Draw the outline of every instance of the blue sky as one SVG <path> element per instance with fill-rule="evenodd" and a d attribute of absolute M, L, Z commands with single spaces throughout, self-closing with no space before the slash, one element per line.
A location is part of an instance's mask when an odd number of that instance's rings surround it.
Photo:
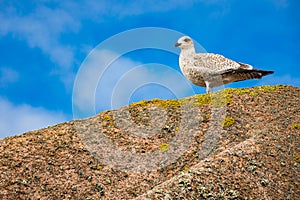
<path fill-rule="evenodd" d="M 80 1 L 57 1 L 53 0 L 31 1 L 12 0 L 0 2 L 0 134 L 0 138 L 51 125 L 73 119 L 72 100 L 74 82 L 82 65 L 92 50 L 104 41 L 126 31 L 146 27 L 163 28 L 188 35 L 198 42 L 208 52 L 219 53 L 234 60 L 250 64 L 257 68 L 276 71 L 274 75 L 265 77 L 261 80 L 254 80 L 230 84 L 225 87 L 250 87 L 260 85 L 267 85 L 284 84 L 300 86 L 300 77 L 299 70 L 300 52 L 298 48 L 300 44 L 300 16 L 299 12 L 300 4 L 298 0 L 253 0 L 249 1 L 231 0 L 200 0 L 156 1 L 98 1 L 94 0 Z M 108 89 L 118 91 L 123 91 L 114 86 L 116 78 L 125 77 L 126 71 L 131 70 L 135 66 L 144 65 L 148 63 L 157 63 L 169 67 L 172 73 L 168 80 L 174 90 L 180 90 L 180 84 L 176 84 L 179 79 L 185 84 L 175 72 L 179 72 L 178 55 L 156 49 L 144 49 L 126 53 L 114 62 L 112 67 L 99 82 L 95 94 L 95 112 L 110 108 L 108 96 L 112 94 Z M 143 99 L 160 98 L 166 99 L 178 97 L 166 85 L 152 84 L 140 85 L 125 102 L 131 102 Z M 132 71 L 131 77 L 126 77 L 135 81 L 153 77 L 167 76 L 163 72 L 167 67 L 160 71 L 150 66 L 146 71 Z M 206 89 L 192 86 L 194 93 L 204 93 Z M 123 101 L 120 105 L 124 105 L 124 98 L 121 93 L 116 93 L 117 101 Z M 174 44 L 173 38 L 166 35 L 166 41 Z M 107 59 L 100 56 L 97 61 L 101 63 L 101 59 Z M 106 51 L 108 56 L 115 52 Z M 174 49 L 178 54 L 180 49 Z"/>

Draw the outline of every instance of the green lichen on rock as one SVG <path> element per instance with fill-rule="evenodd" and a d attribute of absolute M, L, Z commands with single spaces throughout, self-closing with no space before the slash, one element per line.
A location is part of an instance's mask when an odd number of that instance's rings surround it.
<path fill-rule="evenodd" d="M 168 108 L 171 107 L 175 108 L 180 107 L 181 103 L 180 100 L 175 100 L 177 99 L 173 100 L 174 99 L 168 100 L 162 100 L 155 98 L 155 99 L 147 101 L 148 100 L 142 100 L 142 101 L 131 104 L 130 106 L 134 107 L 135 106 L 140 106 L 144 107 L 150 105 L 155 105 L 160 106 L 164 108 Z"/>
<path fill-rule="evenodd" d="M 201 107 L 205 105 L 211 105 L 214 107 L 219 107 L 226 106 L 227 104 L 232 102 L 231 95 L 224 90 L 219 91 L 214 93 L 204 94 L 197 94 L 190 98 L 193 101 L 190 101 L 190 105 L 194 106 Z M 187 102 L 182 102 L 183 105 L 187 104 L 185 103 Z"/>
<path fill-rule="evenodd" d="M 255 97 L 259 95 L 259 91 L 254 88 L 236 88 L 234 89 L 227 89 L 227 92 L 230 93 L 241 95 L 248 94 L 251 96 Z"/>
<path fill-rule="evenodd" d="M 112 121 L 112 118 L 108 115 L 104 115 L 103 118 L 103 120 L 108 121 Z"/>
<path fill-rule="evenodd" d="M 225 127 L 229 127 L 235 122 L 234 118 L 230 117 L 226 118 L 225 118 L 222 123 L 222 126 Z"/>
<path fill-rule="evenodd" d="M 169 107 L 176 108 L 189 104 L 193 106 L 197 106 L 200 107 L 206 105 L 212 104 L 215 106 L 219 107 L 225 105 L 229 102 L 231 102 L 231 100 L 230 95 L 224 92 L 224 91 L 220 91 L 215 93 L 209 94 L 197 94 L 192 97 L 185 98 L 178 100 L 170 99 L 172 100 L 165 100 L 155 99 L 147 101 L 148 100 L 143 100 L 139 102 L 134 103 L 130 105 L 131 107 L 138 106 L 143 106 L 153 105 L 160 106 L 164 108 L 171 108 Z"/>
<path fill-rule="evenodd" d="M 272 92 L 279 89 L 285 89 L 289 86 L 278 85 L 274 85 L 276 86 L 261 86 L 257 87 L 257 91 L 258 90 L 261 92 L 267 93 Z"/>
<path fill-rule="evenodd" d="M 233 94 L 242 95 L 247 94 L 253 97 L 257 96 L 261 93 L 267 93 L 272 92 L 276 90 L 282 89 L 286 89 L 290 86 L 277 85 L 275 86 L 261 86 L 250 88 L 229 88 L 212 93 L 206 94 L 197 94 L 191 97 L 188 97 L 177 100 L 178 99 L 162 100 L 157 98 L 150 100 L 142 100 L 138 102 L 133 103 L 128 106 L 133 107 L 139 106 L 143 107 L 155 105 L 155 106 L 159 106 L 163 108 L 177 108 L 188 104 L 192 106 L 196 106 L 200 107 L 206 105 L 211 105 L 215 107 L 220 107 L 232 103 L 232 98 Z M 104 120 L 110 121 L 114 121 L 105 116 Z M 110 111 L 104 111 L 102 114 L 104 116 Z"/>
<path fill-rule="evenodd" d="M 182 171 L 184 172 L 188 172 L 190 169 L 191 168 L 185 167 L 184 167 Z"/>
<path fill-rule="evenodd" d="M 296 123 L 292 123 L 292 128 L 295 129 L 300 129 L 300 124 Z"/>
<path fill-rule="evenodd" d="M 206 94 L 197 94 L 192 97 L 189 97 L 178 100 L 174 99 L 168 100 L 161 100 L 156 98 L 152 100 L 144 100 L 134 103 L 130 105 L 131 107 L 138 106 L 143 106 L 141 107 L 152 105 L 160 106 L 164 108 L 171 108 L 169 107 L 176 108 L 188 104 L 188 103 L 193 106 L 198 106 L 200 107 L 206 105 L 211 105 L 215 107 L 219 107 L 224 106 L 230 103 L 232 103 L 232 94 L 236 94 L 241 95 L 248 94 L 251 96 L 255 97 L 259 95 L 261 93 L 267 93 L 280 89 L 284 89 L 288 87 L 288 86 L 277 85 L 275 86 L 261 86 L 250 88 L 229 88 L 212 93 Z"/>
<path fill-rule="evenodd" d="M 194 99 L 195 98 L 193 102 L 192 101 L 192 105 L 198 106 L 202 106 L 206 104 L 210 104 L 211 102 L 210 94 L 196 94 L 198 95 L 194 95 Z"/>
<path fill-rule="evenodd" d="M 161 147 L 159 147 L 162 152 L 164 152 L 168 150 L 169 150 L 170 146 L 170 144 L 166 143 L 164 143 L 159 146 Z"/>
<path fill-rule="evenodd" d="M 100 165 L 92 165 L 90 168 L 94 170 L 99 170 L 99 171 L 103 169 L 104 168 Z"/>
<path fill-rule="evenodd" d="M 195 106 L 199 106 L 200 107 L 206 105 L 212 105 L 215 107 L 219 107 L 227 105 L 227 104 L 232 102 L 231 95 L 226 92 L 225 90 L 222 90 L 214 93 L 204 94 L 199 94 L 192 96 L 194 97 L 194 101 L 191 104 Z"/>
<path fill-rule="evenodd" d="M 217 92 L 211 94 L 211 102 L 212 106 L 216 107 L 220 107 L 228 105 L 227 104 L 232 102 L 231 95 L 226 92 L 226 90 L 221 90 Z"/>
<path fill-rule="evenodd" d="M 293 156 L 295 161 L 295 162 L 300 163 L 300 155 L 295 155 Z"/>
<path fill-rule="evenodd" d="M 101 113 L 100 112 L 100 117 L 102 121 L 107 123 L 109 125 L 114 125 L 115 123 L 113 118 L 110 114 L 110 111 L 105 111 Z"/>
<path fill-rule="evenodd" d="M 276 86 L 259 86 L 251 88 L 227 88 L 226 91 L 228 93 L 241 95 L 248 94 L 253 97 L 255 97 L 259 95 L 261 93 L 268 93 L 272 92 L 276 90 L 283 89 L 285 89 L 289 86 L 278 85 L 274 85 Z"/>

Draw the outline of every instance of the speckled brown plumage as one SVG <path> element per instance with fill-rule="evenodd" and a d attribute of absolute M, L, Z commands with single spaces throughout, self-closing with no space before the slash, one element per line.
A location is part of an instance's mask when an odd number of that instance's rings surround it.
<path fill-rule="evenodd" d="M 239 62 L 234 61 L 223 56 L 218 54 L 208 53 L 202 53 L 196 54 L 193 42 L 191 38 L 184 36 L 179 39 L 175 46 L 181 48 L 181 51 L 179 59 L 180 68 L 182 72 L 186 77 L 189 80 L 194 84 L 199 86 L 206 87 L 207 94 L 213 88 L 221 85 L 244 80 L 253 79 L 259 79 L 266 75 L 274 73 L 273 71 L 269 71 L 254 69 L 251 65 Z"/>

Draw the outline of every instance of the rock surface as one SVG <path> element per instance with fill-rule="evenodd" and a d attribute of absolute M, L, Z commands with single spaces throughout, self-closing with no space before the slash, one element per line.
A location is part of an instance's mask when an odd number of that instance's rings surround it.
<path fill-rule="evenodd" d="M 0 199 L 167 199 L 300 199 L 300 88 L 288 86 L 266 86 L 246 89 L 228 89 L 219 93 L 219 96 L 197 95 L 180 100 L 163 100 L 142 101 L 114 111 L 106 111 L 90 118 L 72 121 L 0 140 Z"/>

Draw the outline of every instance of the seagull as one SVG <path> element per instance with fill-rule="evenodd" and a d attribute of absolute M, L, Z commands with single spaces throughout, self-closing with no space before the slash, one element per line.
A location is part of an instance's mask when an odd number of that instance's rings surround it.
<path fill-rule="evenodd" d="M 187 79 L 194 84 L 199 86 L 206 87 L 206 93 L 210 93 L 214 87 L 216 87 L 233 82 L 251 79 L 261 79 L 263 76 L 274 73 L 274 71 L 269 71 L 257 69 L 253 68 L 251 65 L 239 62 L 234 61 L 223 56 L 219 54 L 209 53 L 198 53 L 196 54 L 193 42 L 191 38 L 187 36 L 183 36 L 175 43 L 174 47 L 179 47 L 181 50 L 179 58 L 179 62 L 180 68 L 182 72 Z"/>

